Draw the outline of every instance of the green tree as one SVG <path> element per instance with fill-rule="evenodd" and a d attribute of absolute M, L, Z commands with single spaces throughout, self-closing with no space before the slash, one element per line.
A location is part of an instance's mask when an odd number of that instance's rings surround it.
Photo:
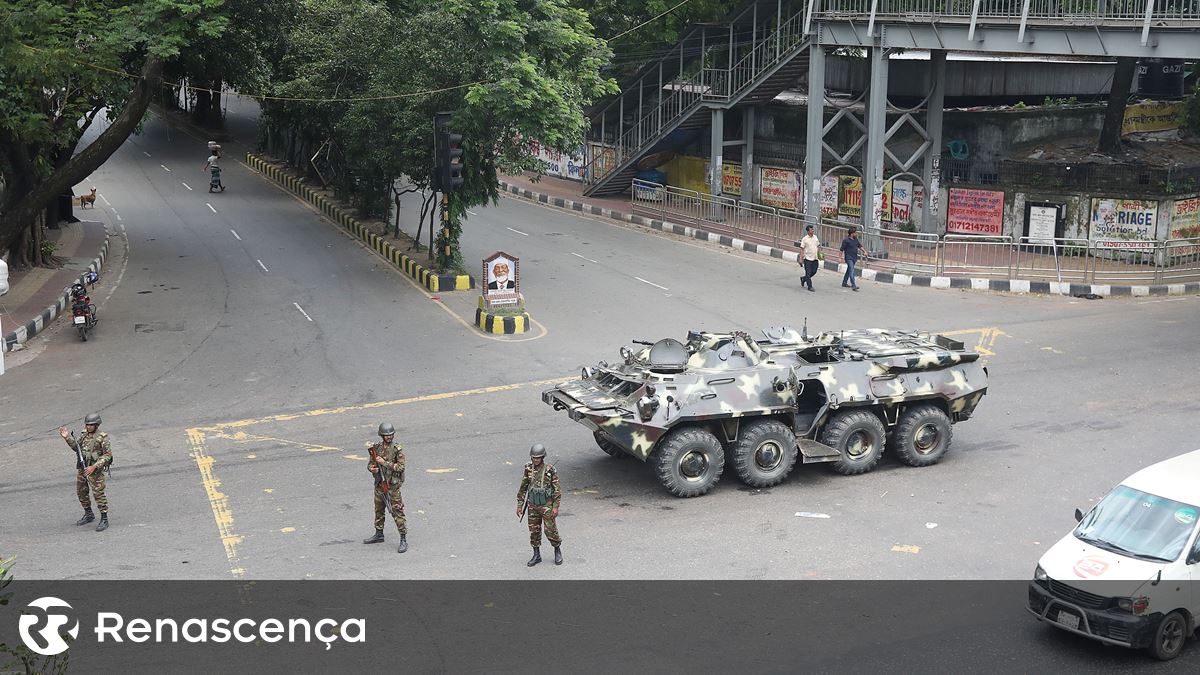
<path fill-rule="evenodd" d="M 225 29 L 217 36 L 211 36 L 196 40 L 176 58 L 168 62 L 164 70 L 164 79 L 176 83 L 186 83 L 194 97 L 192 116 L 195 123 L 218 128 L 223 124 L 221 92 L 224 84 L 237 91 L 264 92 L 273 81 L 275 69 L 282 59 L 286 46 L 284 40 L 294 19 L 298 0 L 224 0 L 222 11 L 227 20 Z M 176 100 L 180 92 L 177 86 Z"/>
<path fill-rule="evenodd" d="M 166 60 L 177 57 L 193 39 L 217 36 L 226 24 L 220 11 L 223 0 L 93 0 L 70 2 L 50 0 L 0 0 L 0 178 L 4 183 L 0 201 L 0 250 L 14 249 L 14 259 L 36 264 L 42 262 L 36 219 L 62 195 L 106 161 L 138 126 L 152 95 L 156 92 Z M 102 113 L 109 123 L 83 150 L 78 149 L 82 137 Z"/>
<path fill-rule="evenodd" d="M 563 0 L 394 0 L 386 3 L 368 0 L 304 1 L 300 24 L 290 37 L 277 95 L 304 98 L 347 98 L 368 100 L 309 102 L 274 102 L 268 106 L 267 125 L 300 128 L 326 146 L 336 146 L 342 190 L 354 196 L 359 207 L 371 213 L 386 207 L 388 185 L 402 175 L 427 188 L 432 170 L 433 114 L 439 111 L 453 111 L 453 128 L 465 136 L 465 184 L 452 197 L 450 237 L 438 241 L 437 251 L 451 250 L 434 261 L 442 270 L 464 269 L 458 249 L 459 224 L 468 208 L 499 200 L 498 173 L 541 169 L 527 149 L 532 140 L 566 153 L 580 146 L 587 123 L 582 110 L 594 99 L 616 91 L 614 83 L 599 73 L 612 54 L 603 41 L 595 37 L 587 13 Z"/>
<path fill-rule="evenodd" d="M 681 5 L 679 0 L 572 0 L 572 4 L 588 12 L 598 35 L 608 37 L 621 36 L 608 44 L 614 53 L 611 67 L 614 72 L 621 73 L 634 71 L 643 64 L 657 60 L 663 51 L 669 49 L 678 42 L 680 36 L 691 24 L 718 21 L 724 18 L 732 11 L 745 4 L 745 0 L 691 0 Z"/>

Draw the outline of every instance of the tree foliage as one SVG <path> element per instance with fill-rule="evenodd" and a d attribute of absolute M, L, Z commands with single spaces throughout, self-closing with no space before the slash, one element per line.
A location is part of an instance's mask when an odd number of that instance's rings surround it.
<path fill-rule="evenodd" d="M 54 0 L 0 0 L 0 178 L 3 182 L 3 194 L 0 198 L 0 250 L 20 242 L 40 213 L 109 158 L 137 126 L 158 84 L 165 61 L 177 57 L 194 39 L 217 36 L 225 26 L 221 0 L 80 0 L 69 2 Z M 84 149 L 76 153 L 80 140 L 102 112 L 109 123 Z"/>
<path fill-rule="evenodd" d="M 732 11 L 745 4 L 745 0 L 693 0 L 677 7 L 679 0 L 572 0 L 572 4 L 588 12 L 595 26 L 597 35 L 607 38 L 623 35 L 609 43 L 614 55 L 611 66 L 614 73 L 632 72 L 645 63 L 657 60 L 661 53 L 675 45 L 688 26 L 695 23 L 719 21 Z"/>
<path fill-rule="evenodd" d="M 596 39 L 587 13 L 563 0 L 333 0 L 303 0 L 297 25 L 290 35 L 274 95 L 296 98 L 376 98 L 372 100 L 313 102 L 272 102 L 266 107 L 268 126 L 304 129 L 336 152 L 340 189 L 369 214 L 386 210 L 389 184 L 403 175 L 426 188 L 432 171 L 433 114 L 440 111 L 453 112 L 453 128 L 464 135 L 466 182 L 452 200 L 452 259 L 446 267 L 463 267 L 457 252 L 457 225 L 468 208 L 498 199 L 497 173 L 541 169 L 527 149 L 531 139 L 566 153 L 581 144 L 587 123 L 582 111 L 592 100 L 615 91 L 615 83 L 599 73 L 612 54 L 602 40 Z"/>

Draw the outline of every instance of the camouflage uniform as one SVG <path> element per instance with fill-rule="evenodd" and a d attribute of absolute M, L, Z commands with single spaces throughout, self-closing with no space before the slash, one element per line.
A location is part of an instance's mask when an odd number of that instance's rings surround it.
<path fill-rule="evenodd" d="M 405 461 L 402 444 L 394 441 L 390 446 L 380 442 L 372 445 L 371 449 L 378 459 L 370 461 L 369 465 L 381 466 L 383 480 L 376 484 L 374 491 L 375 527 L 376 531 L 382 531 L 385 523 L 385 492 L 382 487 L 382 482 L 388 482 L 390 489 L 387 495 L 390 500 L 393 518 L 402 537 L 407 534 L 406 523 L 401 494 L 401 487 L 404 481 Z"/>
<path fill-rule="evenodd" d="M 543 526 L 547 538 L 555 550 L 555 564 L 561 564 L 562 558 L 560 549 L 561 539 L 556 526 L 556 513 L 560 506 L 562 493 L 559 478 L 555 469 L 543 458 L 541 467 L 535 467 L 532 460 L 525 465 L 523 476 L 517 495 L 518 508 L 525 504 L 528 495 L 527 511 L 530 536 L 530 543 L 534 550 L 534 556 L 529 563 L 530 567 L 540 561 L 540 548 Z"/>
<path fill-rule="evenodd" d="M 88 433 L 84 431 L 78 441 L 69 437 L 65 440 L 72 450 L 78 449 L 82 455 L 86 466 L 96 466 L 91 476 L 86 476 L 83 469 L 77 469 L 76 491 L 81 505 L 87 512 L 91 512 L 91 499 L 89 493 L 89 484 L 100 514 L 106 514 L 108 510 L 108 503 L 105 491 L 106 485 L 105 470 L 112 460 L 110 441 L 106 432 Z"/>

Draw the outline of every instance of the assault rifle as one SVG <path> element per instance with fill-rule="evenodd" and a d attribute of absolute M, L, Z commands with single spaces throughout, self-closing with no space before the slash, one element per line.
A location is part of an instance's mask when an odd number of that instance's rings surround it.
<path fill-rule="evenodd" d="M 519 523 L 523 520 L 527 509 L 529 496 L 529 490 L 527 489 L 523 502 L 520 509 L 519 516 Z"/>
<path fill-rule="evenodd" d="M 73 430 L 70 434 L 73 448 L 77 458 L 77 470 L 83 470 L 87 468 L 87 466 L 82 455 L 78 441 L 75 437 Z"/>
<path fill-rule="evenodd" d="M 377 470 L 374 475 L 374 480 L 376 488 L 382 488 L 384 496 L 385 507 L 389 513 L 391 511 L 390 500 L 390 486 L 389 482 L 383 479 L 383 468 L 380 464 L 377 456 L 373 447 L 369 447 L 368 451 L 372 459 L 375 463 Z"/>

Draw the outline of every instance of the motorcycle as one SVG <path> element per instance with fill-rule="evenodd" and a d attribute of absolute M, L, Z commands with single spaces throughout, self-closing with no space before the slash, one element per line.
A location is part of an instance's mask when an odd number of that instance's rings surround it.
<path fill-rule="evenodd" d="M 92 304 L 86 288 L 82 283 L 77 282 L 71 286 L 72 308 L 72 322 L 77 329 L 82 340 L 87 341 L 89 332 L 94 328 L 98 320 L 96 314 L 96 306 Z M 89 279 L 94 285 L 95 273 L 89 273 Z"/>

